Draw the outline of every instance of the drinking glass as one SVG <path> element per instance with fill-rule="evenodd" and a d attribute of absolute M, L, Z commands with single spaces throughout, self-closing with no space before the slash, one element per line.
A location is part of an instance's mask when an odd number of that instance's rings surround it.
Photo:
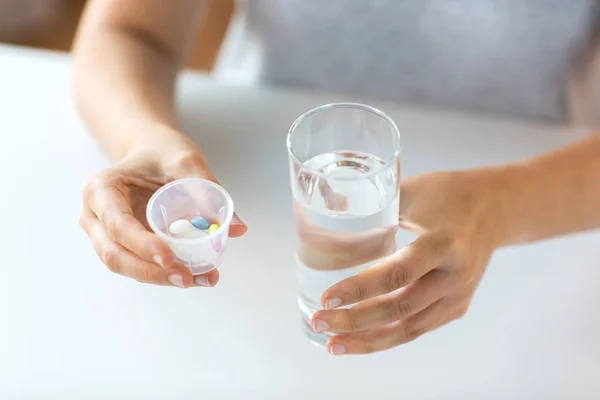
<path fill-rule="evenodd" d="M 324 345 L 330 334 L 313 332 L 310 325 L 311 315 L 321 308 L 321 295 L 329 287 L 373 265 L 396 251 L 396 235 L 398 228 L 401 136 L 393 120 L 383 112 L 367 105 L 351 103 L 338 103 L 320 106 L 303 114 L 291 126 L 287 138 L 294 218 L 297 268 L 299 288 L 298 302 L 307 335 L 314 343 Z"/>

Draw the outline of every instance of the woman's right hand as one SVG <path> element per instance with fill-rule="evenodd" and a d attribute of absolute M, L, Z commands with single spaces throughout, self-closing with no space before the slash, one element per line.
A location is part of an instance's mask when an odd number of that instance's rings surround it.
<path fill-rule="evenodd" d="M 182 287 L 199 286 L 213 286 L 219 281 L 219 274 L 216 269 L 206 274 L 194 277 L 186 266 L 176 262 L 171 249 L 151 231 L 146 219 L 146 206 L 153 193 L 162 186 L 176 179 L 191 177 L 196 177 L 217 181 L 209 170 L 201 151 L 193 144 L 171 148 L 162 145 L 153 150 L 141 150 L 130 155 L 114 166 L 94 175 L 88 181 L 83 191 L 83 208 L 80 218 L 80 224 L 92 241 L 97 254 L 111 271 L 145 283 Z M 243 235 L 247 229 L 244 223 L 235 215 L 229 233 L 232 238 Z"/>

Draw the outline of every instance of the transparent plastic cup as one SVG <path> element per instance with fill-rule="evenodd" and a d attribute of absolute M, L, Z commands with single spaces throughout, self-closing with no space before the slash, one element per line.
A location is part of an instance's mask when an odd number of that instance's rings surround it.
<path fill-rule="evenodd" d="M 223 261 L 228 238 L 229 228 L 233 216 L 234 208 L 232 199 L 225 189 L 213 182 L 198 178 L 188 178 L 174 181 L 160 188 L 150 199 L 147 206 L 147 219 L 150 227 L 173 251 L 177 261 L 189 267 L 193 275 L 198 275 L 206 273 L 220 266 Z M 219 224 L 219 228 L 212 234 L 200 234 L 196 237 L 176 237 L 170 233 L 169 227 L 174 221 L 183 219 L 190 220 L 196 217 L 203 217 L 211 223 Z"/>

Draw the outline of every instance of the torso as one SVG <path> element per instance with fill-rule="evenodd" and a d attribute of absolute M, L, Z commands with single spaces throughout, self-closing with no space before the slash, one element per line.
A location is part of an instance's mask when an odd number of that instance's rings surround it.
<path fill-rule="evenodd" d="M 537 119 L 562 120 L 566 118 L 565 93 L 568 77 L 576 63 L 589 48 L 596 16 L 597 0 L 300 0 L 249 0 L 249 29 L 258 37 L 263 49 L 260 79 L 269 83 L 299 86 L 359 95 L 397 102 L 447 108 L 508 114 Z"/>

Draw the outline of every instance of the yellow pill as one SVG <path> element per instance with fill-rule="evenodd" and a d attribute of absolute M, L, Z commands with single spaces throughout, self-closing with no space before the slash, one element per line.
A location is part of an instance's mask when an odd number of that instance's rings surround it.
<path fill-rule="evenodd" d="M 208 229 L 208 233 L 211 234 L 215 232 L 219 227 L 219 225 L 217 224 L 211 224 Z"/>

